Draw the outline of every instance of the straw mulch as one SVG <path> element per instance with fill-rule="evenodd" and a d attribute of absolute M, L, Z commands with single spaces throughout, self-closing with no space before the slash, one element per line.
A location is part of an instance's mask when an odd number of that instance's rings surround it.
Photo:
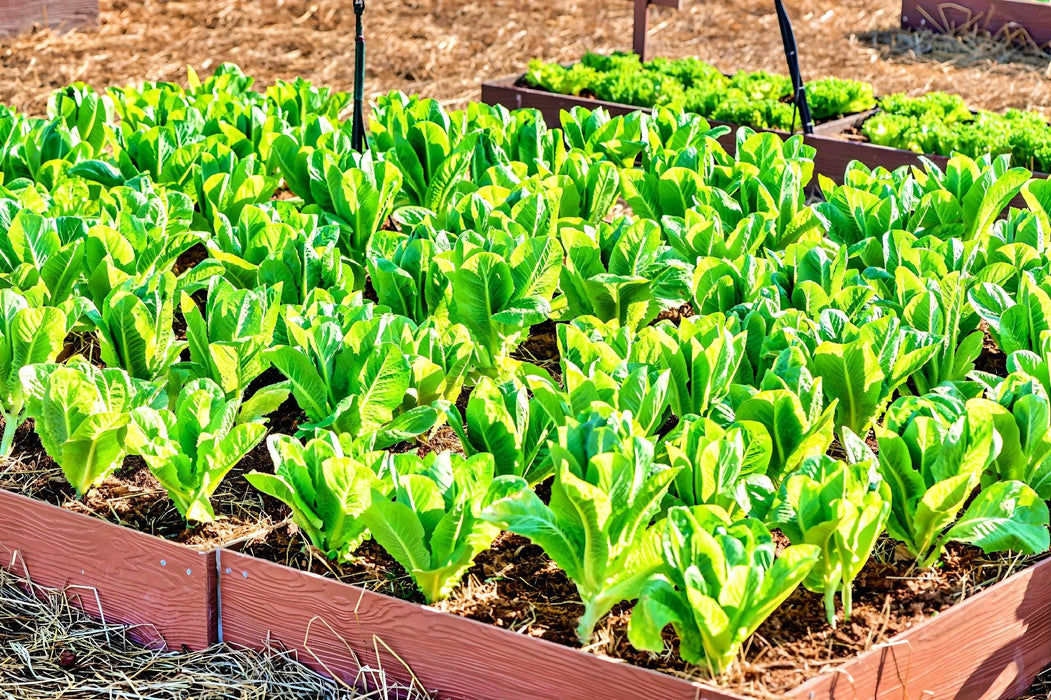
<path fill-rule="evenodd" d="M 0 700 L 144 700 L 229 700 L 383 700 L 392 699 L 420 700 L 427 697 L 418 691 L 390 684 L 381 670 L 363 670 L 358 680 L 378 689 L 367 694 L 318 675 L 296 662 L 290 655 L 276 650 L 261 654 L 220 645 L 201 652 L 158 652 L 141 647 L 128 639 L 126 627 L 97 622 L 70 605 L 64 595 L 29 584 L 0 568 Z"/>
<path fill-rule="evenodd" d="M 102 0 L 100 27 L 61 36 L 39 31 L 0 41 L 0 102 L 40 113 L 50 90 L 79 79 L 100 86 L 143 80 L 184 80 L 186 64 L 206 71 L 222 61 L 234 61 L 265 83 L 300 75 L 343 89 L 351 88 L 354 38 L 351 0 Z M 571 62 L 587 50 L 605 51 L 630 48 L 632 4 L 626 0 L 367 0 L 368 96 L 395 89 L 422 93 L 456 105 L 478 97 L 482 79 L 521 72 L 531 57 Z M 956 89 L 979 108 L 1024 107 L 1051 110 L 1047 55 L 975 37 L 960 39 L 899 31 L 900 0 L 789 0 L 806 76 L 835 75 L 873 80 L 879 92 Z M 683 10 L 651 9 L 651 53 L 672 56 L 697 55 L 725 70 L 764 69 L 785 72 L 773 3 L 768 0 L 685 0 Z"/>

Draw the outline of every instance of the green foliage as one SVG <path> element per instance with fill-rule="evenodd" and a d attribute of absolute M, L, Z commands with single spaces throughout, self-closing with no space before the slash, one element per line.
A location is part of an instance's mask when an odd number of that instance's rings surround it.
<path fill-rule="evenodd" d="M 144 408 L 160 408 L 163 404 L 163 394 L 160 387 L 133 378 L 122 369 L 99 369 L 77 356 L 64 365 L 43 363 L 23 367 L 19 372 L 25 395 L 26 415 L 35 420 L 35 429 L 47 454 L 61 467 L 67 479 L 80 498 L 115 471 L 121 464 L 134 440 L 129 440 L 133 411 Z"/>
<path fill-rule="evenodd" d="M 123 368 L 134 378 L 150 381 L 163 377 L 177 360 L 186 343 L 176 340 L 173 328 L 174 304 L 177 282 L 172 273 L 163 273 L 150 278 L 139 286 L 129 285 L 115 289 L 106 296 L 99 310 L 89 309 L 88 317 L 98 330 L 102 357 L 107 366 Z"/>
<path fill-rule="evenodd" d="M 663 629 L 671 624 L 679 638 L 679 652 L 687 662 L 706 667 L 713 674 L 721 673 L 733 662 L 745 641 L 808 575 L 820 555 L 818 547 L 808 544 L 789 546 L 776 557 L 773 538 L 761 521 L 747 518 L 731 524 L 717 507 L 704 506 L 695 508 L 677 507 L 670 510 L 662 534 L 663 566 L 643 586 L 629 624 L 629 640 L 636 648 L 656 652 L 664 651 Z"/>
<path fill-rule="evenodd" d="M 521 478 L 510 476 L 494 476 L 493 455 L 484 453 L 465 458 L 452 452 L 431 453 L 422 459 L 413 454 L 394 455 L 391 467 L 394 489 L 389 495 L 374 491 L 371 505 L 361 516 L 376 541 L 409 572 L 429 604 L 449 595 L 479 552 L 487 549 L 500 530 L 482 517 L 482 511 L 491 503 L 527 491 L 527 485 Z"/>
<path fill-rule="evenodd" d="M 785 480 L 768 515 L 768 524 L 781 530 L 794 545 L 805 544 L 818 546 L 820 555 L 804 582 L 806 589 L 823 595 L 828 622 L 835 626 L 835 593 L 841 592 L 845 619 L 851 619 L 851 583 L 867 562 L 890 514 L 890 490 L 880 480 L 872 462 L 848 465 L 825 456 L 807 459 L 800 469 Z"/>
<path fill-rule="evenodd" d="M 961 404 L 944 411 L 930 402 L 908 397 L 895 403 L 888 414 L 885 427 L 877 430 L 880 474 L 890 488 L 892 507 L 887 529 L 892 536 L 902 541 L 921 567 L 929 566 L 939 558 L 946 542 L 957 541 L 973 544 L 988 552 L 1010 549 L 1031 554 L 1048 549 L 1048 508 L 1029 486 L 1017 481 L 1000 481 L 978 491 L 983 475 L 996 461 L 1003 444 L 990 417 Z"/>
<path fill-rule="evenodd" d="M 23 368 L 37 364 L 54 362 L 63 347 L 68 328 L 67 316 L 62 310 L 51 307 L 30 307 L 24 298 L 12 290 L 2 289 L 0 293 L 0 411 L 4 420 L 3 438 L 0 442 L 0 457 L 10 456 L 15 431 L 25 419 L 26 399 L 19 373 Z"/>
<path fill-rule="evenodd" d="M 288 318 L 289 345 L 280 345 L 264 351 L 264 355 L 289 381 L 292 394 L 310 422 L 300 430 L 327 429 L 356 438 L 373 434 L 378 449 L 431 430 L 442 414 L 438 407 L 424 404 L 402 412 L 403 401 L 413 381 L 413 364 L 390 325 L 400 321 L 387 317 L 373 317 L 369 307 L 362 307 L 344 328 L 336 319 L 315 316 Z"/>
<path fill-rule="evenodd" d="M 522 478 L 532 486 L 548 478 L 552 473 L 547 441 L 555 424 L 546 412 L 529 399 L 529 390 L 519 382 L 512 380 L 500 384 L 484 376 L 473 389 L 463 418 L 454 406 L 447 411 L 448 422 L 455 431 L 466 454 L 470 456 L 489 453 L 493 456 L 497 476 L 510 475 Z"/>
<path fill-rule="evenodd" d="M 276 434 L 267 437 L 267 446 L 275 466 L 273 474 L 254 471 L 246 475 L 247 480 L 260 491 L 285 503 L 291 508 L 293 520 L 313 546 L 332 559 L 349 559 L 367 536 L 366 524 L 361 516 L 371 505 L 374 492 L 384 493 L 390 488 L 384 478 L 384 455 L 380 452 L 354 452 L 347 454 L 334 434 L 328 433 L 324 437 L 308 441 L 305 445 L 292 437 Z"/>
<path fill-rule="evenodd" d="M 613 224 L 601 223 L 595 228 L 588 226 L 562 226 L 559 233 L 566 255 L 566 262 L 561 272 L 559 288 L 567 299 L 567 312 L 573 316 L 591 315 L 605 321 L 618 321 L 621 325 L 639 328 L 651 322 L 662 310 L 682 305 L 689 297 L 688 266 L 677 258 L 669 247 L 662 245 L 660 228 L 654 221 L 640 220 L 632 224 L 622 219 Z"/>
<path fill-rule="evenodd" d="M 166 490 L 179 511 L 188 522 L 210 522 L 216 519 L 210 499 L 231 469 L 265 437 L 266 427 L 260 422 L 236 424 L 241 401 L 237 398 L 228 399 L 222 389 L 209 378 L 193 380 L 183 387 L 171 409 L 154 410 L 142 409 L 131 414 L 136 429 L 134 451 L 142 456 L 154 475 Z"/>
<path fill-rule="evenodd" d="M 678 470 L 669 492 L 676 503 L 688 506 L 712 505 L 720 508 L 732 517 L 747 516 L 752 512 L 754 500 L 769 501 L 775 489 L 767 474 L 772 451 L 770 436 L 762 425 L 746 421 L 732 424 L 725 429 L 711 420 L 692 417 L 684 420 L 681 428 L 664 443 L 668 464 Z"/>
<path fill-rule="evenodd" d="M 650 524 L 676 472 L 654 464 L 654 445 L 641 437 L 631 437 L 629 418 L 616 416 L 606 419 L 596 416 L 583 422 L 573 421 L 557 430 L 557 438 L 548 444 L 555 472 L 549 505 L 544 503 L 532 490 L 524 490 L 493 503 L 483 517 L 529 539 L 542 548 L 575 584 L 586 609 L 576 630 L 581 643 L 588 643 L 596 625 L 616 603 L 636 597 L 646 579 L 660 566 L 660 528 Z"/>
<path fill-rule="evenodd" d="M 793 90 L 787 76 L 773 75 L 761 71 L 753 73 L 739 72 L 732 76 L 725 76 L 712 66 L 695 58 L 671 59 L 659 58 L 642 64 L 634 54 L 615 53 L 609 56 L 587 53 L 579 63 L 566 67 L 556 63 L 531 62 L 524 80 L 532 86 L 560 94 L 577 95 L 588 93 L 601 100 L 646 107 L 665 106 L 692 111 L 709 118 L 760 128 L 790 129 L 801 125 L 787 100 Z M 814 118 L 819 120 L 868 110 L 875 106 L 872 86 L 859 81 L 825 78 L 807 83 L 807 91 Z"/>

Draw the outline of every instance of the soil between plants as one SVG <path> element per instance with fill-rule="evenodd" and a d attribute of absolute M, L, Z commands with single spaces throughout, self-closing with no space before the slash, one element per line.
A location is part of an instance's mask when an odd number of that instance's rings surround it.
<path fill-rule="evenodd" d="M 987 556 L 976 548 L 950 544 L 938 568 L 917 572 L 886 537 L 854 583 L 854 607 L 851 621 L 843 621 L 841 610 L 835 630 L 827 624 L 821 597 L 800 588 L 752 635 L 739 662 L 720 678 L 712 679 L 705 669 L 685 663 L 678 654 L 674 635 L 666 629 L 666 650 L 660 654 L 636 651 L 626 641 L 630 604 L 620 604 L 601 622 L 587 651 L 694 680 L 711 681 L 731 691 L 761 697 L 782 692 L 882 642 L 1035 562 L 1035 558 Z M 188 529 L 141 458 L 128 458 L 120 470 L 81 501 L 42 448 L 28 421 L 16 435 L 14 460 L 0 463 L 0 488 L 19 492 L 73 511 L 98 517 L 201 549 L 232 546 L 248 554 L 419 603 L 424 602 L 406 571 L 374 542 L 364 542 L 350 562 L 332 562 L 307 544 L 292 521 L 285 505 L 254 490 L 243 476 L 253 470 L 273 472 L 273 464 L 263 442 L 230 473 L 212 501 L 220 520 Z M 579 649 L 575 633 L 577 619 L 583 611 L 573 584 L 538 547 L 518 535 L 503 533 L 476 561 L 452 596 L 434 608 Z M 555 324 L 547 322 L 535 327 L 515 357 L 557 372 L 559 359 Z M 454 432 L 445 425 L 416 443 L 396 445 L 391 451 L 463 451 Z M 293 434 L 303 415 L 291 399 L 270 417 L 270 431 Z M 1003 376 L 1005 365 L 988 337 L 977 367 Z M 691 314 L 685 307 L 661 315 L 674 322 Z M 270 372 L 259 378 L 257 386 L 281 379 Z M 465 409 L 467 391 L 456 404 Z"/>

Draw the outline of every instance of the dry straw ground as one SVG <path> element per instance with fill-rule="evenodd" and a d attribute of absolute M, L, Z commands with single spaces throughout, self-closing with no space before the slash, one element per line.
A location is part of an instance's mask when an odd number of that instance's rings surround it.
<path fill-rule="evenodd" d="M 218 645 L 202 652 L 159 652 L 141 648 L 128 639 L 126 627 L 94 621 L 70 605 L 61 592 L 43 589 L 0 569 L 0 700 L 187 700 L 384 700 L 396 698 L 427 700 L 423 693 L 391 683 L 381 669 L 364 669 L 359 680 L 368 681 L 375 690 L 367 693 L 318 676 L 295 661 L 289 654 L 276 650 L 263 654 Z M 78 588 L 72 595 L 91 596 L 92 592 Z"/>
<path fill-rule="evenodd" d="M 264 82 L 300 75 L 344 89 L 351 89 L 354 21 L 350 0 L 102 0 L 99 28 L 60 36 L 38 32 L 0 41 L 0 102 L 35 112 L 43 109 L 48 91 L 79 79 L 99 86 L 143 80 L 183 80 L 187 64 L 206 70 L 222 61 L 234 61 Z M 367 95 L 395 89 L 423 93 L 456 105 L 477 97 L 483 78 L 521 72 L 531 57 L 571 62 L 587 49 L 605 51 L 630 47 L 631 3 L 625 0 L 367 0 L 366 21 L 369 57 Z M 908 34 L 899 31 L 900 0 L 788 0 L 800 44 L 805 76 L 829 74 L 873 80 L 879 92 L 956 89 L 979 108 L 1029 107 L 1051 112 L 1047 55 L 1016 50 L 991 41 Z M 785 70 L 772 0 L 684 0 L 685 10 L 653 9 L 650 44 L 654 53 L 673 56 L 696 55 L 728 71 L 739 69 Z"/>

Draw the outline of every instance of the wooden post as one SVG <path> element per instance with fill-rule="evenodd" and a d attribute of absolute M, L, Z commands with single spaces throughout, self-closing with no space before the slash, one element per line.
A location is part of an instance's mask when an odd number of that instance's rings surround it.
<path fill-rule="evenodd" d="M 650 5 L 670 7 L 681 10 L 681 0 L 634 0 L 634 17 L 633 50 L 644 62 L 646 58 L 646 44 L 648 25 L 648 9 Z"/>

